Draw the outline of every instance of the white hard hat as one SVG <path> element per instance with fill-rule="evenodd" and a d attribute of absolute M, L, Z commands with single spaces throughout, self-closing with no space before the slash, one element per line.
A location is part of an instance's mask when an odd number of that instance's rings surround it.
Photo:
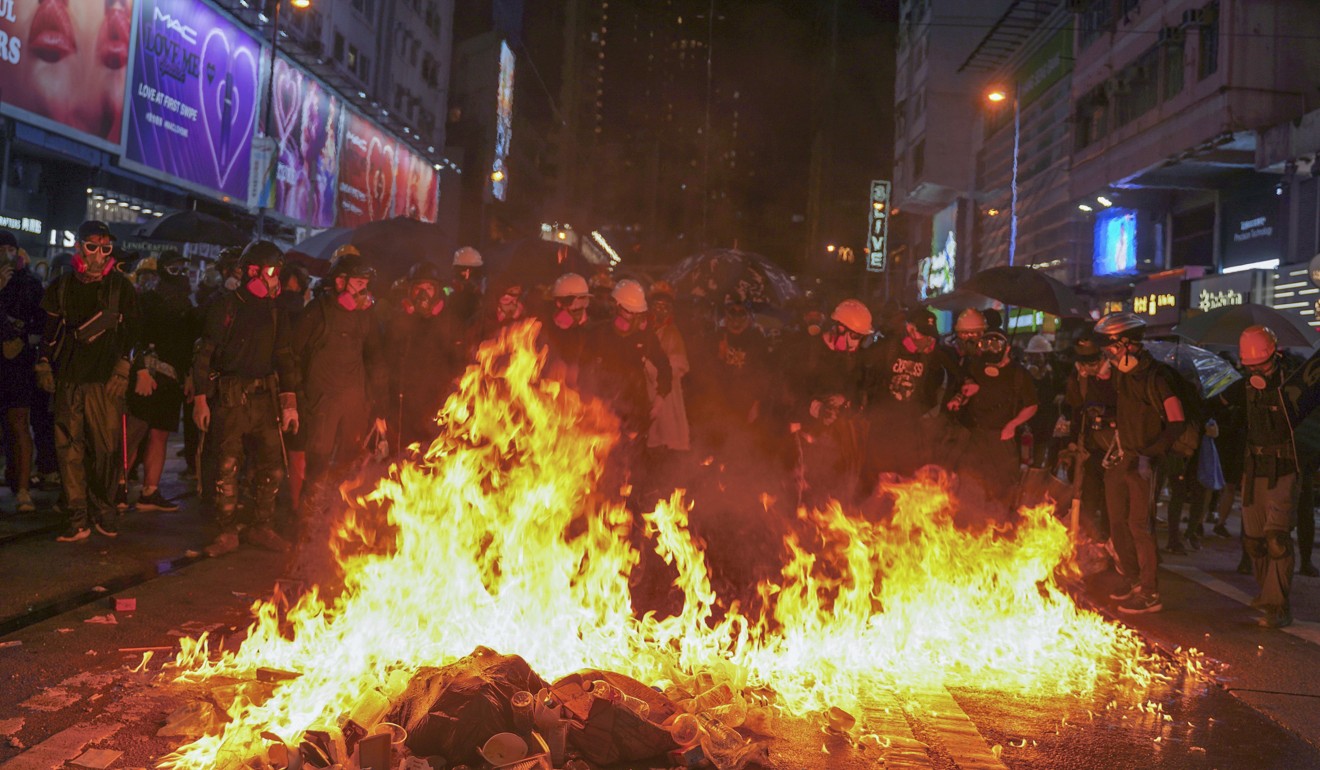
<path fill-rule="evenodd" d="M 871 335 L 874 331 L 872 324 L 872 314 L 865 304 L 855 299 L 849 299 L 841 302 L 837 305 L 830 317 L 850 330 L 860 335 Z"/>
<path fill-rule="evenodd" d="M 455 252 L 452 265 L 456 267 L 482 267 L 484 263 L 481 254 L 474 248 L 469 246 L 465 246 L 460 248 Z"/>
<path fill-rule="evenodd" d="M 648 310 L 644 289 L 637 281 L 626 279 L 618 282 L 612 292 L 611 297 L 625 310 L 632 313 L 642 313 Z"/>
<path fill-rule="evenodd" d="M 553 294 L 554 298 L 589 296 L 590 290 L 587 281 L 583 276 L 575 273 L 566 273 L 557 278 L 553 286 Z"/>
<path fill-rule="evenodd" d="M 1036 334 L 1028 341 L 1025 352 L 1029 354 L 1047 354 L 1053 352 L 1053 346 L 1048 338 L 1040 334 Z"/>

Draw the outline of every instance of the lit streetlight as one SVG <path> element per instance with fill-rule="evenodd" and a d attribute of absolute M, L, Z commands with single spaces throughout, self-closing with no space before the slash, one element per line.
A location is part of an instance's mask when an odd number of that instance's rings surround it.
<path fill-rule="evenodd" d="M 1013 144 L 1009 232 L 1009 266 L 1014 265 L 1015 261 L 1017 233 L 1018 168 L 1019 162 L 1020 134 L 1020 107 L 1017 89 L 1013 88 L 1011 95 L 1013 106 Z M 1011 97 L 1005 88 L 996 88 L 986 94 L 986 99 L 993 104 L 999 104 Z"/>
<path fill-rule="evenodd" d="M 497 169 L 491 173 L 490 176 L 491 181 L 497 183 L 503 181 L 505 178 L 505 173 L 501 170 Z"/>
<path fill-rule="evenodd" d="M 275 0 L 273 16 L 271 23 L 271 45 L 265 99 L 261 129 L 267 139 L 272 139 L 274 132 L 271 125 L 275 66 L 280 30 L 282 0 Z M 265 237 L 265 228 L 266 206 L 261 205 L 258 212 L 257 231 L 259 237 Z M 277 143 L 271 152 L 269 177 L 273 178 L 278 164 L 279 148 Z M 289 0 L 292 7 L 301 11 L 311 6 L 311 0 Z M 259 15 L 260 21 L 265 22 L 265 15 Z"/>

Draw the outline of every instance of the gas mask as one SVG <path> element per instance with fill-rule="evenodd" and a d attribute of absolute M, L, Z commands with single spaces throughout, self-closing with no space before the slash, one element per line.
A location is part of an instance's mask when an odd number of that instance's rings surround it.
<path fill-rule="evenodd" d="M 275 298 L 280 292 L 280 288 L 278 275 L 279 267 L 275 265 L 249 265 L 247 269 L 248 273 L 248 280 L 245 286 L 252 295 L 259 298 Z M 230 279 L 226 279 L 226 287 L 228 287 Z M 233 279 L 236 285 L 238 279 Z"/>
<path fill-rule="evenodd" d="M 497 320 L 501 323 L 507 323 L 521 319 L 525 311 L 525 307 L 521 300 L 522 291 L 520 287 L 511 287 L 500 296 L 496 309 Z"/>
<path fill-rule="evenodd" d="M 136 284 L 139 292 L 152 292 L 157 290 L 160 286 L 161 278 L 158 272 L 153 270 L 147 270 L 138 274 Z"/>
<path fill-rule="evenodd" d="M 1126 339 L 1117 337 L 1110 337 L 1104 349 L 1105 356 L 1120 371 L 1126 373 L 1131 371 L 1137 366 L 1138 360 Z"/>
<path fill-rule="evenodd" d="M 349 277 L 341 275 L 335 279 L 339 293 L 337 298 L 338 304 L 345 309 L 351 311 L 368 310 L 374 303 L 374 297 L 367 291 L 370 279 L 365 277 Z"/>
<path fill-rule="evenodd" d="M 858 350 L 863 335 L 852 330 L 840 323 L 836 323 L 833 329 L 824 335 L 826 343 L 834 350 L 838 352 L 854 352 Z"/>
<path fill-rule="evenodd" d="M 412 286 L 408 296 L 403 302 L 404 311 L 410 315 L 416 314 L 426 317 L 433 317 L 439 315 L 444 306 L 444 300 L 436 284 L 429 281 L 422 281 Z"/>
<path fill-rule="evenodd" d="M 748 328 L 751 322 L 750 315 L 746 308 L 740 305 L 733 305 L 726 307 L 724 313 L 725 319 L 724 323 L 726 330 L 735 334 L 740 334 Z"/>
<path fill-rule="evenodd" d="M 584 325 L 588 319 L 586 311 L 590 300 L 585 296 L 563 296 L 555 298 L 556 312 L 553 317 L 553 321 L 556 327 L 562 330 L 566 330 L 576 326 Z"/>
<path fill-rule="evenodd" d="M 905 348 L 911 353 L 929 353 L 934 350 L 936 339 L 932 336 L 928 336 L 918 331 L 914 325 L 909 323 L 905 326 L 906 333 L 903 342 Z"/>
<path fill-rule="evenodd" d="M 614 320 L 615 329 L 626 336 L 638 330 L 644 330 L 647 325 L 645 313 L 634 313 L 619 307 Z"/>
<path fill-rule="evenodd" d="M 1261 364 L 1248 365 L 1244 367 L 1248 373 L 1248 384 L 1255 390 L 1262 391 L 1268 388 L 1277 371 L 1276 361 L 1278 356 L 1272 356 Z"/>
<path fill-rule="evenodd" d="M 88 241 L 82 241 L 73 255 L 73 265 L 75 273 L 87 280 L 98 280 L 109 274 L 116 262 L 112 257 L 113 249 L 113 243 L 96 243 Z"/>

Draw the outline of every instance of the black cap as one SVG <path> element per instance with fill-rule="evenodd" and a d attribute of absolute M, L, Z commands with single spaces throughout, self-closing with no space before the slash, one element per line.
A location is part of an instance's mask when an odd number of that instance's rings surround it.
<path fill-rule="evenodd" d="M 1074 346 L 1075 360 L 1080 363 L 1092 363 L 1100 360 L 1102 354 L 1100 347 L 1094 338 L 1086 336 L 1078 339 Z"/>
<path fill-rule="evenodd" d="M 19 245 L 15 236 L 11 231 L 4 229 L 0 229 L 0 247 L 8 246 L 17 249 Z"/>
<path fill-rule="evenodd" d="M 78 240 L 85 240 L 91 237 L 99 235 L 114 238 L 107 224 L 98 220 L 87 220 L 79 226 L 77 234 Z"/>
<path fill-rule="evenodd" d="M 933 337 L 938 335 L 938 329 L 935 315 L 930 311 L 924 308 L 914 308 L 907 313 L 906 319 L 907 323 L 912 324 L 917 331 L 921 334 L 928 337 Z"/>

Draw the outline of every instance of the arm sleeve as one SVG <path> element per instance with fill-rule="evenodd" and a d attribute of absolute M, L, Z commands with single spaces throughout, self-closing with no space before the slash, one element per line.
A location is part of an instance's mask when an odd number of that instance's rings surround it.
<path fill-rule="evenodd" d="M 119 306 L 121 318 L 121 327 L 119 339 L 119 357 L 131 360 L 135 349 L 139 343 L 139 339 L 142 332 L 142 319 L 141 306 L 136 289 L 126 278 L 121 278 L 119 289 Z"/>
<path fill-rule="evenodd" d="M 41 307 L 45 314 L 41 350 L 39 355 L 54 362 L 56 350 L 64 319 L 60 311 L 60 303 L 59 294 L 65 278 L 61 278 L 54 281 L 47 287 L 41 302 Z"/>
<path fill-rule="evenodd" d="M 303 358 L 311 325 L 316 322 L 312 318 L 321 318 L 320 310 L 309 307 L 294 323 L 287 311 L 277 310 L 276 319 L 276 336 L 273 357 L 274 368 L 279 380 L 279 392 L 284 393 L 296 392 L 300 389 Z M 304 327 L 308 327 L 308 332 L 304 333 Z"/>
<path fill-rule="evenodd" d="M 1154 406 L 1158 411 L 1164 427 L 1152 444 L 1141 453 L 1147 456 L 1159 456 L 1167 453 L 1182 432 L 1185 424 L 1184 420 L 1174 421 L 1167 421 L 1164 404 L 1169 398 L 1179 398 L 1168 380 L 1169 373 L 1159 372 L 1153 378 L 1151 386 L 1151 392 L 1157 402 Z M 1183 415 L 1187 414 L 1183 405 Z"/>
<path fill-rule="evenodd" d="M 221 297 L 210 303 L 205 312 L 200 335 L 195 350 L 192 368 L 193 376 L 194 392 L 209 399 L 215 396 L 215 383 L 210 377 L 217 348 L 224 336 L 226 315 L 230 303 L 226 297 Z"/>

